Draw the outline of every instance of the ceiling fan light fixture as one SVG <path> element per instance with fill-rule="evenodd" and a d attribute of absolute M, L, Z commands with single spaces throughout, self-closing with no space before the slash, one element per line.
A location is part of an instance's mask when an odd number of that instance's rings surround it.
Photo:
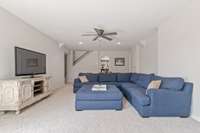
<path fill-rule="evenodd" d="M 119 34 L 116 32 L 106 32 L 102 29 L 96 28 L 94 28 L 94 31 L 97 33 L 87 34 L 82 34 L 82 36 L 93 36 L 95 37 L 91 40 L 94 41 L 101 39 L 104 39 L 110 41 L 114 40 L 113 39 L 112 36 L 115 35 Z"/>

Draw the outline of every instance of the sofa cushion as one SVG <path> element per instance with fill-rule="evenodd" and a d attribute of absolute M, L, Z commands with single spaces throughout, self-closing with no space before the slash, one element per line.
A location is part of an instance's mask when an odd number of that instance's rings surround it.
<path fill-rule="evenodd" d="M 99 82 L 116 82 L 116 75 L 118 74 L 112 73 L 108 74 L 99 74 Z"/>
<path fill-rule="evenodd" d="M 82 83 L 82 85 L 91 85 L 100 84 L 97 82 L 85 82 L 87 83 Z"/>
<path fill-rule="evenodd" d="M 118 73 L 117 76 L 117 81 L 120 82 L 129 82 L 130 81 L 131 73 Z"/>
<path fill-rule="evenodd" d="M 147 88 L 149 84 L 153 78 L 153 74 L 139 74 L 138 80 L 136 80 L 136 84 L 142 87 Z"/>
<path fill-rule="evenodd" d="M 138 73 L 137 73 L 132 73 L 130 79 L 131 82 L 136 83 L 137 79 L 138 81 L 139 75 Z"/>
<path fill-rule="evenodd" d="M 162 80 L 162 82 L 160 88 L 164 89 L 168 89 L 177 91 L 182 90 L 182 89 L 184 85 L 184 79 L 177 77 L 166 77 L 154 76 L 154 79 L 157 80 Z"/>
<path fill-rule="evenodd" d="M 126 94 L 128 93 L 129 96 L 131 96 L 131 102 L 136 102 L 143 106 L 146 106 L 150 104 L 150 99 L 147 95 L 146 97 L 146 89 L 136 86 L 134 87 L 136 88 L 123 88 L 123 90 L 125 93 Z"/>
<path fill-rule="evenodd" d="M 90 83 L 91 82 L 98 82 L 98 74 L 88 73 L 80 73 L 79 76 L 86 76 Z"/>
<path fill-rule="evenodd" d="M 118 87 L 120 86 L 120 83 L 118 82 L 99 82 L 102 84 L 110 85 L 114 85 Z"/>
<path fill-rule="evenodd" d="M 128 83 L 121 83 L 121 87 L 122 89 L 125 88 L 137 88 L 139 86 L 135 84 L 130 82 L 126 82 Z"/>
<path fill-rule="evenodd" d="M 131 92 L 132 98 L 132 102 L 136 102 L 135 101 L 141 105 L 144 106 L 150 105 L 150 99 L 147 95 L 146 97 L 146 89 L 139 88 L 137 89 L 133 89 L 135 90 Z"/>

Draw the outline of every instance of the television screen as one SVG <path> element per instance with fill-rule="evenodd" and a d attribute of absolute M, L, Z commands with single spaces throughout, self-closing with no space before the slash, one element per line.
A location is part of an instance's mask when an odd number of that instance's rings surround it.
<path fill-rule="evenodd" d="M 15 72 L 16 76 L 30 75 L 45 74 L 46 74 L 46 55 L 38 52 L 36 52 L 29 50 L 17 47 L 15 47 Z"/>

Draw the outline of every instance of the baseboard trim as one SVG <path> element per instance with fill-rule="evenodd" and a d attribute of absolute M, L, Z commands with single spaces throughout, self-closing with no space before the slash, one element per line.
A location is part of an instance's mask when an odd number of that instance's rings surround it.
<path fill-rule="evenodd" d="M 192 115 L 191 118 L 199 122 L 200 122 L 200 117 Z"/>

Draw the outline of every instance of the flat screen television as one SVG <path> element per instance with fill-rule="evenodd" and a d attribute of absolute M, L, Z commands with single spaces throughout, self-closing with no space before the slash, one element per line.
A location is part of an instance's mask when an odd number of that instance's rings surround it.
<path fill-rule="evenodd" d="M 32 75 L 30 76 L 41 74 L 46 74 L 46 55 L 38 52 L 33 51 L 18 47 L 15 47 L 15 75 L 17 76 L 21 76 Z"/>

